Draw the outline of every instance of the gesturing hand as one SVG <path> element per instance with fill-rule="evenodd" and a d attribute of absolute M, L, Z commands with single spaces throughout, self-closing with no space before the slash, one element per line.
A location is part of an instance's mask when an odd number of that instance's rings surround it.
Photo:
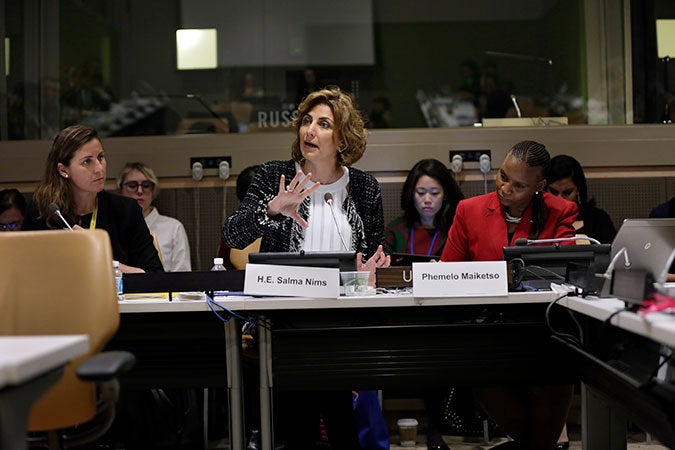
<path fill-rule="evenodd" d="M 270 217 L 281 214 L 295 220 L 302 228 L 307 228 L 308 224 L 298 213 L 299 206 L 304 200 L 307 197 L 319 187 L 320 183 L 316 182 L 313 186 L 305 189 L 306 184 L 311 181 L 311 173 L 309 173 L 301 180 L 303 173 L 298 171 L 287 187 L 285 184 L 285 176 L 281 175 L 279 183 L 279 187 L 278 194 L 267 204 L 267 213 Z"/>
<path fill-rule="evenodd" d="M 375 276 L 376 268 L 381 267 L 390 267 L 391 257 L 384 252 L 382 245 L 379 245 L 376 251 L 367 261 L 363 262 L 363 256 L 361 252 L 357 253 L 357 271 L 370 271 L 369 283 L 370 287 L 375 285 Z"/>

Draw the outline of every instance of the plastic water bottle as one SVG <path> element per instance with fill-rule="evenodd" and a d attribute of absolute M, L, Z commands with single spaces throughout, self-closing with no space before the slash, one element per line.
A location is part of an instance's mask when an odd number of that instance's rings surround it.
<path fill-rule="evenodd" d="M 223 258 L 217 257 L 213 259 L 213 266 L 210 271 L 226 271 L 226 268 L 223 263 Z"/>
<path fill-rule="evenodd" d="M 113 263 L 115 282 L 116 290 L 117 292 L 118 300 L 124 300 L 125 298 L 123 288 L 123 274 L 119 266 L 119 261 L 114 260 Z"/>
<path fill-rule="evenodd" d="M 223 263 L 223 258 L 217 257 L 216 256 L 213 260 L 213 266 L 210 271 L 226 271 L 226 268 Z M 220 296 L 227 295 L 228 291 L 214 291 L 213 293 L 214 297 L 216 296 Z"/>

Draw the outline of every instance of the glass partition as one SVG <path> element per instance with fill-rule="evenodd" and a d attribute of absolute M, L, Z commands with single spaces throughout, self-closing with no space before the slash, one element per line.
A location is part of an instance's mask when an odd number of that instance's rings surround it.
<path fill-rule="evenodd" d="M 370 128 L 473 127 L 486 119 L 529 118 L 528 125 L 589 124 L 621 124 L 658 119 L 645 111 L 659 107 L 670 94 L 667 89 L 655 90 L 650 86 L 675 86 L 662 81 L 664 58 L 647 57 L 648 69 L 632 61 L 634 51 L 641 59 L 657 35 L 631 30 L 631 15 L 649 18 L 675 16 L 661 0 L 637 6 L 625 0 L 477 0 L 470 2 L 455 0 L 345 0 L 327 7 L 305 0 L 126 0 L 0 0 L 1 69 L 0 96 L 0 139 L 51 139 L 60 128 L 77 122 L 93 125 L 105 136 L 168 135 L 190 133 L 249 133 L 287 130 L 299 101 L 311 90 L 334 84 L 354 95 Z M 208 30 L 214 44 L 211 68 L 179 68 L 177 31 Z"/>

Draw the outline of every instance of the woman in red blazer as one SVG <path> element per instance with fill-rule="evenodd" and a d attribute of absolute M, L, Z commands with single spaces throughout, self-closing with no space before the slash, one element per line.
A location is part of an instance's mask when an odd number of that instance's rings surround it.
<path fill-rule="evenodd" d="M 578 213 L 577 206 L 573 203 L 552 195 L 544 191 L 546 183 L 544 175 L 550 156 L 543 145 L 530 141 L 525 141 L 517 144 L 510 150 L 500 168 L 496 178 L 496 190 L 491 193 L 463 200 L 458 204 L 455 215 L 441 259 L 443 261 L 499 261 L 503 259 L 502 250 L 503 246 L 514 246 L 517 238 L 541 239 L 573 237 L 575 233 L 573 223 Z"/>
<path fill-rule="evenodd" d="M 514 245 L 517 238 L 540 239 L 572 237 L 575 233 L 573 223 L 577 216 L 578 210 L 575 204 L 544 192 L 546 181 L 545 175 L 551 158 L 544 145 L 530 140 L 516 143 L 508 152 L 497 174 L 495 192 L 467 199 L 460 202 L 441 257 L 441 261 L 480 261 L 503 260 L 502 247 Z M 496 387 L 476 389 L 474 393 L 485 410 L 515 441 L 504 443 L 504 448 L 531 449 L 553 449 L 564 423 L 572 394 L 572 386 L 558 385 L 554 386 L 535 386 L 514 388 Z"/>

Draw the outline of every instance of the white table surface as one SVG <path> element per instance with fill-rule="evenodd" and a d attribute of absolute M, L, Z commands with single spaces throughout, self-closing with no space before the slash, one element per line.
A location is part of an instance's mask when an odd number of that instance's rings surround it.
<path fill-rule="evenodd" d="M 675 347 L 675 315 L 666 313 L 652 313 L 645 315 L 633 312 L 626 311 L 617 314 L 611 320 L 611 324 L 623 329 L 648 338 L 671 347 Z M 609 316 L 617 311 L 624 309 L 625 303 L 619 299 L 589 297 L 585 298 L 577 297 L 568 297 L 561 300 L 560 304 L 570 309 L 602 321 L 606 320 Z"/>
<path fill-rule="evenodd" d="M 41 336 L 0 336 L 0 390 L 6 386 L 18 385 L 40 375 L 65 364 L 75 358 L 87 353 L 89 349 L 89 337 L 85 335 L 45 335 Z"/>
<path fill-rule="evenodd" d="M 417 298 L 409 294 L 378 294 L 373 296 L 329 298 L 287 297 L 281 297 L 219 296 L 215 298 L 217 303 L 234 311 L 251 311 L 289 309 L 312 309 L 388 307 L 435 306 L 503 304 L 546 303 L 555 299 L 558 295 L 550 290 L 539 292 L 510 293 L 506 296 L 470 297 Z M 175 312 L 187 312 L 210 311 L 209 306 L 205 300 L 175 300 L 171 301 L 152 299 L 146 300 L 140 299 L 119 301 L 120 313 Z"/>

